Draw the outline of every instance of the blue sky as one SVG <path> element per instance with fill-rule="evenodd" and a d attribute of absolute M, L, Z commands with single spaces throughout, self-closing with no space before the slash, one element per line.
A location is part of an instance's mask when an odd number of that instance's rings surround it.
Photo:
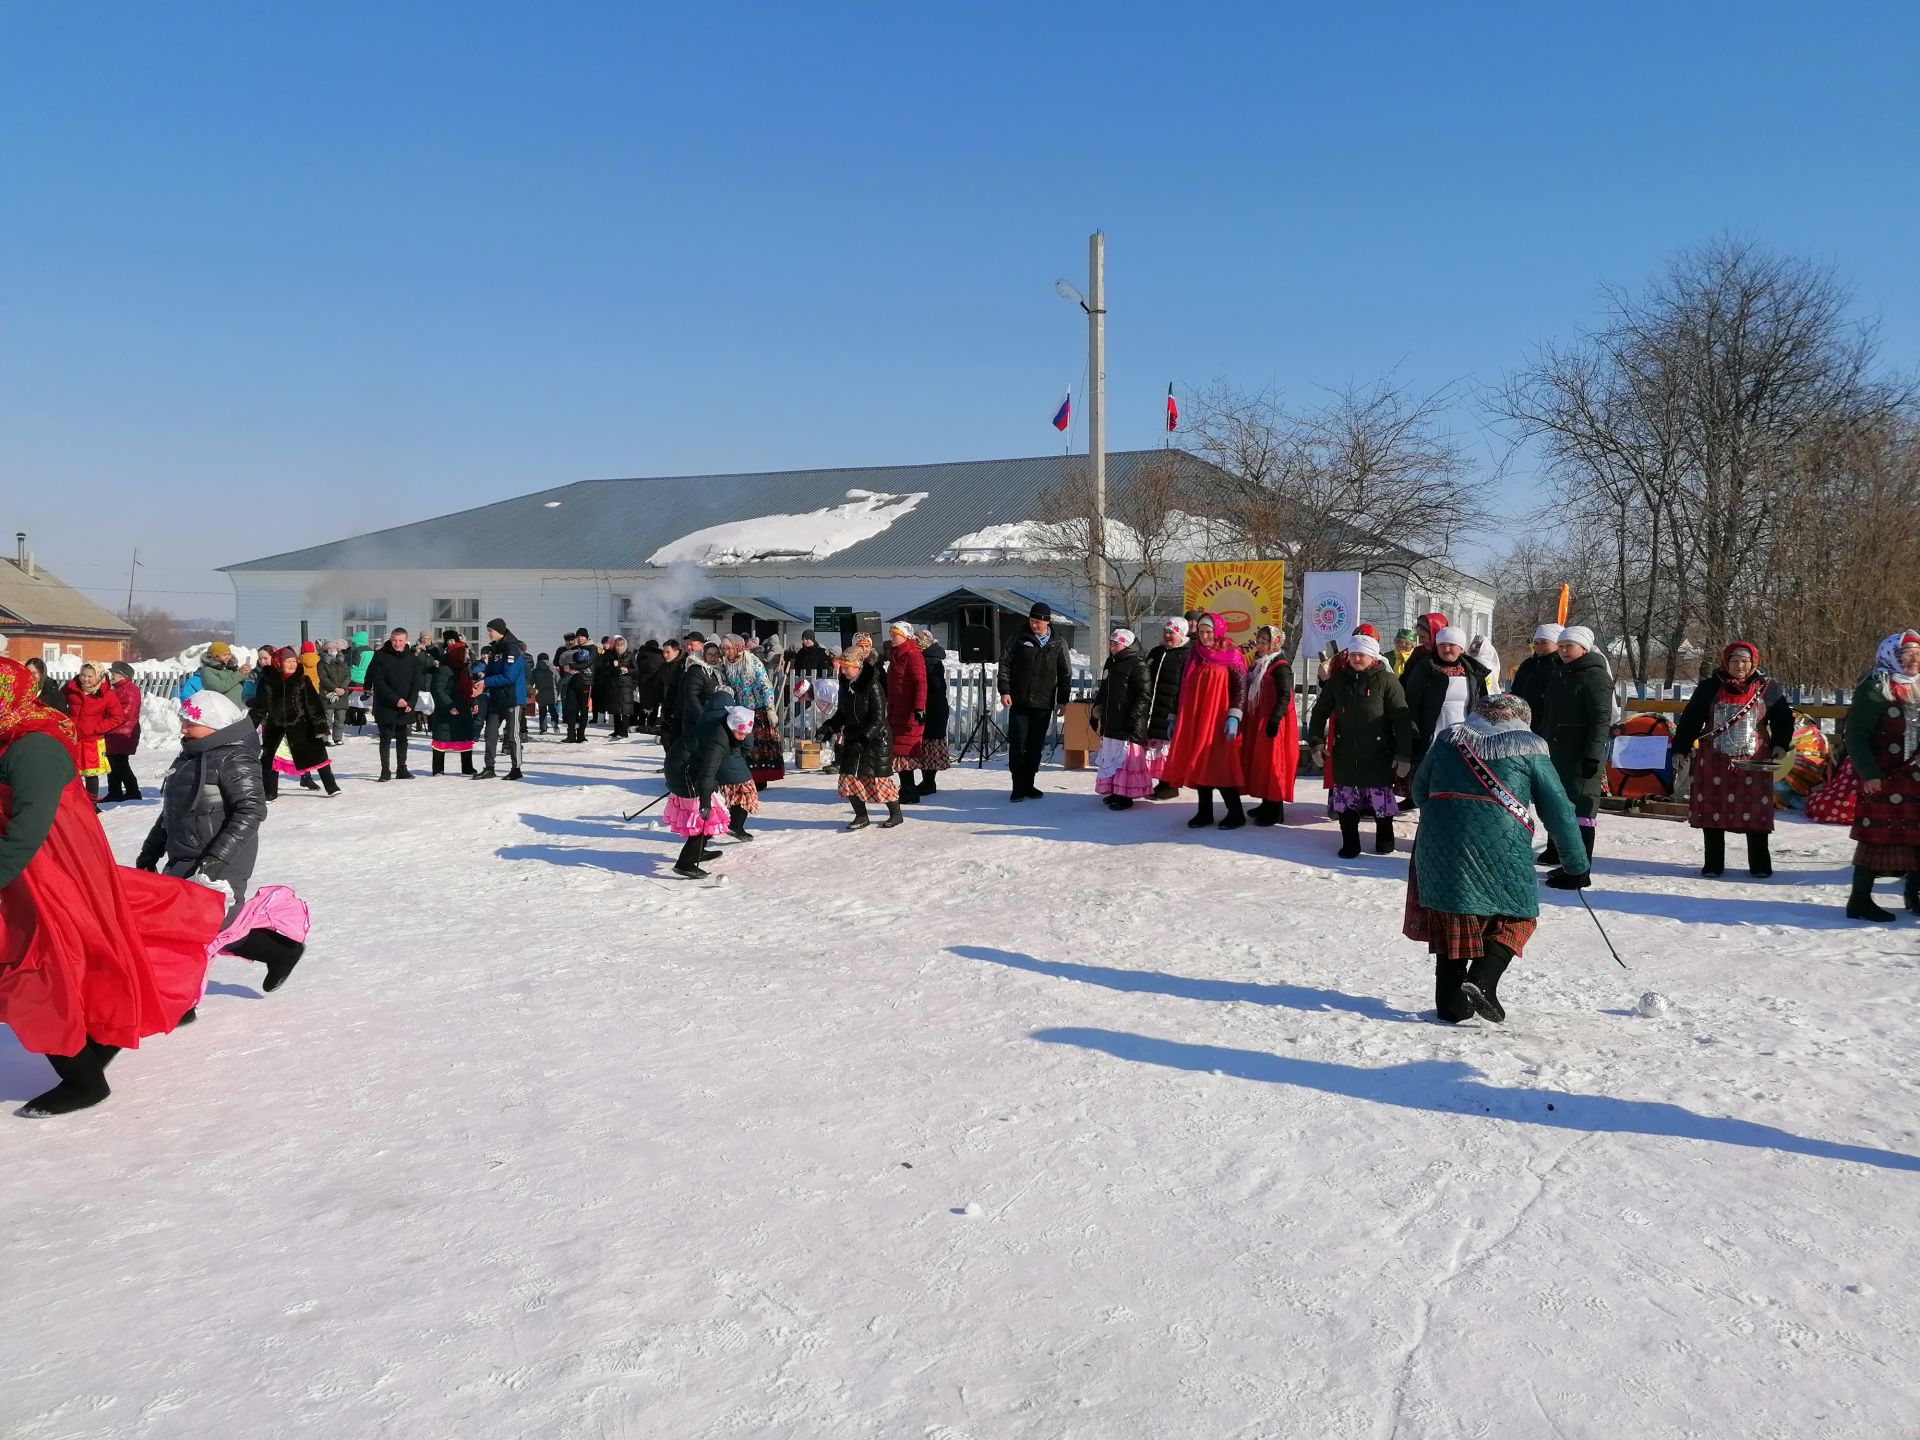
<path fill-rule="evenodd" d="M 1726 230 L 1835 263 L 1882 326 L 1890 362 L 1920 364 L 1920 4 L 815 6 L 478 3 L 14 2 L 0 11 L 0 532 L 28 529 L 47 565 L 120 604 L 130 549 L 142 547 L 141 598 L 186 613 L 229 613 L 231 594 L 212 566 L 590 476 L 882 463 L 1049 452 L 1059 391 L 1083 371 L 1084 325 L 1051 282 L 1083 275 L 1088 231 L 1108 234 L 1110 445 L 1157 444 L 1165 384 L 1274 384 L 1294 400 L 1390 371 L 1415 388 L 1495 381 L 1536 343 L 1590 323 L 1599 281 L 1638 282 L 1672 252 Z M 1492 460 L 1470 406 L 1457 425 Z"/>

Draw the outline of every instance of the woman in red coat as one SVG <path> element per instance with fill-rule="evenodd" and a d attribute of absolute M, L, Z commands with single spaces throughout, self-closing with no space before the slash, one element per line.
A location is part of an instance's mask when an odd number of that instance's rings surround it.
<path fill-rule="evenodd" d="M 1284 803 L 1293 799 L 1299 755 L 1298 727 L 1291 666 L 1283 658 L 1279 637 L 1271 626 L 1261 626 L 1256 635 L 1256 655 L 1247 686 L 1248 721 L 1241 743 L 1243 792 L 1260 800 L 1249 816 L 1255 824 L 1264 826 L 1285 822 Z"/>
<path fill-rule="evenodd" d="M 110 1093 L 103 1073 L 111 1056 L 153 1034 L 169 1032 L 200 998 L 210 945 L 222 928 L 224 895 L 209 887 L 117 866 L 94 809 L 80 784 L 81 743 L 71 721 L 38 701 L 38 686 L 24 666 L 0 656 L 0 1017 L 26 1050 L 48 1056 L 61 1083 L 25 1105 L 20 1114 L 35 1117 L 66 1113 L 96 1104 Z"/>
<path fill-rule="evenodd" d="M 139 748 L 141 723 L 142 693 L 135 680 L 132 666 L 121 660 L 110 667 L 110 687 L 120 707 L 121 720 L 105 738 L 105 750 L 109 767 L 106 798 L 108 802 L 142 800 L 142 794 L 130 761 Z"/>
<path fill-rule="evenodd" d="M 1240 795 L 1242 772 L 1239 734 L 1247 690 L 1247 663 L 1230 639 L 1219 615 L 1202 615 L 1197 623 L 1197 641 L 1182 684 L 1174 733 L 1163 773 L 1164 783 L 1177 787 L 1195 786 L 1199 793 L 1198 813 L 1188 822 L 1191 829 L 1213 825 L 1213 790 L 1220 789 L 1228 811 L 1219 828 L 1232 830 L 1245 824 Z"/>
<path fill-rule="evenodd" d="M 892 739 L 892 764 L 899 781 L 901 804 L 917 803 L 920 798 L 914 774 L 923 740 L 928 694 L 925 661 L 909 622 L 897 621 L 891 626 L 886 672 L 888 722 Z"/>
<path fill-rule="evenodd" d="M 123 721 L 122 705 L 111 687 L 106 682 L 106 674 L 101 667 L 90 662 L 82 666 L 77 677 L 65 686 L 64 696 L 79 743 L 79 766 L 87 794 L 97 802 L 100 777 L 109 772 L 105 740 Z"/>

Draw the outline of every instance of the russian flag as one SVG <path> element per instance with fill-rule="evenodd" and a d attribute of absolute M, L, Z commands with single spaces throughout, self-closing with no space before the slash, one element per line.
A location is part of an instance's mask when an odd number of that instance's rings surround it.
<path fill-rule="evenodd" d="M 1053 428 L 1064 433 L 1069 427 L 1071 412 L 1071 392 L 1070 385 L 1052 420 Z"/>

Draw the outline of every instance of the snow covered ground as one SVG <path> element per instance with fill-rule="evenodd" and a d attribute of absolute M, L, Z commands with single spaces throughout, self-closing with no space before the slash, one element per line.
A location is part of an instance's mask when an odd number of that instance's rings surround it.
<path fill-rule="evenodd" d="M 1430 969 L 1398 932 L 1405 856 L 1341 862 L 1311 786 L 1289 828 L 1190 835 L 1185 805 L 1102 811 L 1085 774 L 1042 773 L 1048 799 L 1009 807 L 1000 774 L 958 769 L 901 830 L 845 835 L 828 776 L 796 776 L 770 791 L 758 841 L 720 862 L 724 887 L 663 880 L 670 840 L 618 817 L 658 789 L 656 748 L 595 740 L 585 749 L 535 742 L 528 784 L 365 784 L 371 741 L 345 746 L 341 799 L 282 792 L 257 878 L 292 883 L 314 903 L 316 943 L 285 990 L 261 998 L 256 967 L 222 959 L 198 1024 L 116 1060 L 112 1101 L 70 1121 L 1 1120 L 6 1343 L 0 1350 L 0 1433 L 15 1440 L 91 1437 L 1086 1437 L 1895 1437 L 1918 1433 L 1920 1328 L 1920 925 L 1851 925 L 1840 917 L 1843 833 L 1786 822 L 1772 884 L 1698 879 L 1695 836 L 1669 822 L 1603 820 L 1604 880 L 1590 897 L 1634 971 L 1616 969 L 1574 896 L 1549 893 L 1541 934 L 1505 986 L 1508 1027 L 1431 1025 Z M 0 1099 L 25 1099 L 49 1074 L 0 1038 Z M 152 818 L 151 801 L 107 820 L 125 859 Z M 1657 1019 L 1633 1013 L 1646 990 L 1672 1000 Z"/>

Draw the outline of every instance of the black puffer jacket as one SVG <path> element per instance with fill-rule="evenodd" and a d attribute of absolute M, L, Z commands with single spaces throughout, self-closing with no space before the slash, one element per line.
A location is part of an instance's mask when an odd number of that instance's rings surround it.
<path fill-rule="evenodd" d="M 1066 703 L 1070 693 L 1071 669 L 1066 643 L 1054 634 L 1044 646 L 1030 630 L 1023 630 L 1008 645 L 999 664 L 996 679 L 998 694 L 1009 697 L 1013 708 L 1049 709 Z"/>
<path fill-rule="evenodd" d="M 924 740 L 947 740 L 950 717 L 950 704 L 946 666 L 947 652 L 937 642 L 924 650 L 927 692 L 924 727 Z"/>
<path fill-rule="evenodd" d="M 403 719 L 416 703 L 421 687 L 421 657 L 413 650 L 397 651 L 388 644 L 376 652 L 369 661 L 364 688 L 370 692 L 376 718 L 391 722 Z M 398 708 L 402 700 L 410 709 L 404 712 Z"/>
<path fill-rule="evenodd" d="M 1531 655 L 1516 668 L 1511 678 L 1509 691 L 1526 702 L 1530 709 L 1532 730 L 1544 738 L 1546 731 L 1546 697 L 1554 674 L 1560 667 L 1561 662 L 1555 654 Z"/>
<path fill-rule="evenodd" d="M 683 734 L 690 733 L 700 721 L 709 699 L 722 684 L 717 672 L 700 657 L 685 655 L 679 663 L 680 667 L 672 680 L 662 717 L 662 737 L 669 745 Z"/>
<path fill-rule="evenodd" d="M 255 725 L 265 725 L 301 740 L 326 739 L 331 732 L 324 705 L 317 690 L 300 671 L 289 677 L 276 669 L 261 675 L 248 714 Z"/>
<path fill-rule="evenodd" d="M 1103 739 L 1143 744 L 1147 737 L 1153 696 L 1148 677 L 1147 659 L 1136 641 L 1109 659 L 1093 703 L 1098 729 Z"/>
<path fill-rule="evenodd" d="M 728 699 L 717 693 L 711 696 L 697 724 L 674 743 L 665 760 L 665 777 L 671 794 L 705 804 L 719 787 L 752 783 L 752 775 L 744 756 L 742 743 L 736 740 L 727 726 Z"/>
<path fill-rule="evenodd" d="M 142 869 L 154 869 L 164 855 L 167 873 L 185 878 L 210 859 L 224 865 L 236 896 L 244 896 L 246 880 L 256 865 L 259 828 L 267 813 L 259 742 L 252 725 L 243 719 L 202 738 L 183 741 L 180 754 L 161 783 L 161 813 L 146 838 L 137 863 Z"/>
<path fill-rule="evenodd" d="M 1147 655 L 1146 666 L 1150 710 L 1145 739 L 1154 743 L 1171 739 L 1178 713 L 1181 688 L 1193 648 L 1190 642 L 1179 647 L 1157 646 Z"/>
<path fill-rule="evenodd" d="M 822 725 L 820 733 L 834 737 L 838 773 L 873 780 L 892 775 L 892 735 L 888 724 L 886 688 L 879 665 L 869 658 L 853 681 L 840 680 L 838 708 Z"/>

